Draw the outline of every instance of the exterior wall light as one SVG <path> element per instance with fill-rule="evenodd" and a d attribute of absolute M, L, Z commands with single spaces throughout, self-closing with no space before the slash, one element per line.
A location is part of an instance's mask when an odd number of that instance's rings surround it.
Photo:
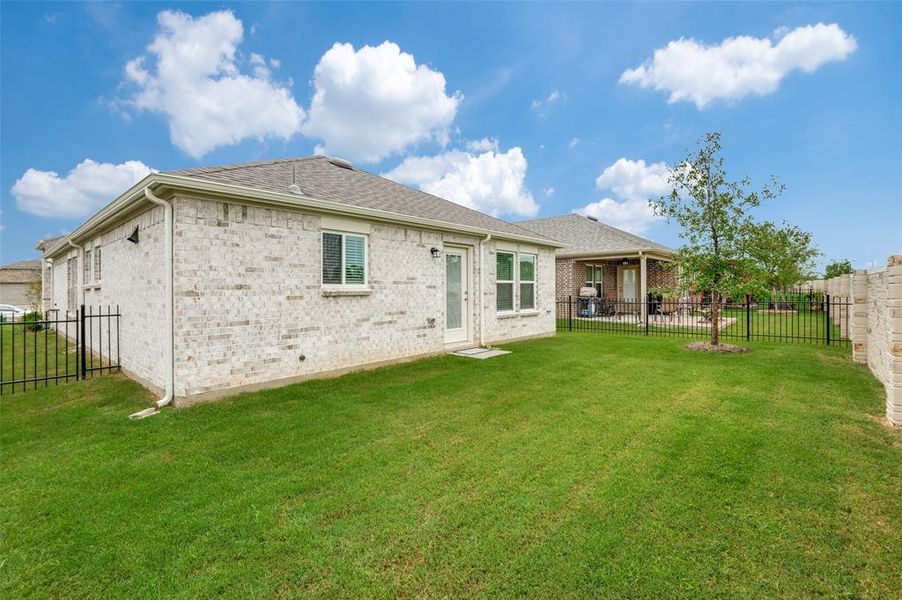
<path fill-rule="evenodd" d="M 135 226 L 134 230 L 132 232 L 126 239 L 130 242 L 136 244 L 138 244 L 139 240 L 139 230 L 138 226 Z"/>
<path fill-rule="evenodd" d="M 441 251 L 440 249 L 436 247 L 432 247 L 430 250 L 431 254 L 433 258 L 437 258 L 441 255 Z"/>

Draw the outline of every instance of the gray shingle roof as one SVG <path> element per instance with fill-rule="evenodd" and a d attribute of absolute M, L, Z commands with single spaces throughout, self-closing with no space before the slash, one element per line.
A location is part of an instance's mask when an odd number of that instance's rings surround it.
<path fill-rule="evenodd" d="M 495 232 L 542 239 L 544 235 L 501 220 L 438 197 L 356 168 L 350 169 L 333 164 L 326 156 L 309 157 L 171 171 L 165 174 L 185 176 L 268 191 L 287 193 L 293 180 L 293 169 L 302 194 L 309 197 L 348 205 L 483 229 Z"/>
<path fill-rule="evenodd" d="M 518 222 L 520 226 L 568 245 L 557 251 L 559 255 L 596 253 L 603 254 L 618 252 L 630 252 L 654 250 L 669 254 L 673 252 L 671 248 L 611 226 L 576 214 L 537 219 Z"/>

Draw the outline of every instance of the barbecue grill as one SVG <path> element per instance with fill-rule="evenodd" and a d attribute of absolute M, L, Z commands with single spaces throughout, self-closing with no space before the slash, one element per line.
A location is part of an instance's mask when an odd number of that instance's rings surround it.
<path fill-rule="evenodd" d="M 593 287 L 583 287 L 579 289 L 578 302 L 578 313 L 580 317 L 595 317 L 598 309 L 597 289 Z"/>

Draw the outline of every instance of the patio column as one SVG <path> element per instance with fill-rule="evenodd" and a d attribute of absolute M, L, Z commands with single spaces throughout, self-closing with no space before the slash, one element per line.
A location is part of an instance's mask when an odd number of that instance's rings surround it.
<path fill-rule="evenodd" d="M 640 287 L 641 313 L 641 319 L 643 323 L 646 321 L 648 308 L 647 293 L 647 260 L 644 253 L 640 252 Z"/>

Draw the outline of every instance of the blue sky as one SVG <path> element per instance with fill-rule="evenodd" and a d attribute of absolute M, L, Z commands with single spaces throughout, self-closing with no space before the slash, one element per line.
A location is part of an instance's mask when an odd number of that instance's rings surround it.
<path fill-rule="evenodd" d="M 860 268 L 902 251 L 902 8 L 899 3 L 473 4 L 302 4 L 276 3 L 56 4 L 2 3 L 0 119 L 1 262 L 36 256 L 33 245 L 39 238 L 68 231 L 151 168 L 157 170 L 308 155 L 318 150 L 348 157 L 359 166 L 511 220 L 582 210 L 667 244 L 679 245 L 674 227 L 650 217 L 641 199 L 660 189 L 667 171 L 706 130 L 722 130 L 730 173 L 762 183 L 773 173 L 788 186 L 785 195 L 760 210 L 761 217 L 789 221 L 811 231 L 826 258 L 848 257 Z"/>

